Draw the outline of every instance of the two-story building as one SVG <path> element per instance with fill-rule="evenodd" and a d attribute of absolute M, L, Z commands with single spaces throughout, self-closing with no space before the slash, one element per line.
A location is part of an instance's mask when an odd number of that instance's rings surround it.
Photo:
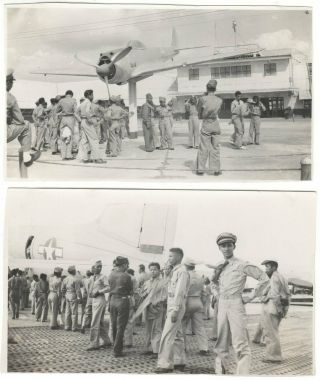
<path fill-rule="evenodd" d="M 310 66 L 305 55 L 293 49 L 281 49 L 277 50 L 264 50 L 258 53 L 213 62 L 190 67 L 181 68 L 177 70 L 177 79 L 169 89 L 169 94 L 177 99 L 175 108 L 177 113 L 184 113 L 184 102 L 192 95 L 202 95 L 206 88 L 206 83 L 211 79 L 216 79 L 218 83 L 216 94 L 224 99 L 220 117 L 230 117 L 230 106 L 236 90 L 240 90 L 243 94 L 243 98 L 251 98 L 255 95 L 259 96 L 267 109 L 264 116 L 271 117 L 283 116 L 285 108 L 290 107 L 294 110 L 295 114 L 301 114 L 305 116 L 311 116 L 311 87 Z"/>

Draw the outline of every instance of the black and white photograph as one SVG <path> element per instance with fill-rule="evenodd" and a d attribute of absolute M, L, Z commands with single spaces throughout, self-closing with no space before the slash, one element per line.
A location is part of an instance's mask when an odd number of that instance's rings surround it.
<path fill-rule="evenodd" d="M 8 327 L 7 344 L 7 372 L 43 373 L 202 374 L 301 376 L 314 374 L 314 312 L 313 299 L 315 260 L 316 212 L 316 194 L 312 192 L 121 190 L 85 189 L 20 189 L 8 189 L 6 205 L 5 255 L 7 267 L 3 286 L 8 290 L 7 315 L 4 320 Z"/>
<path fill-rule="evenodd" d="M 7 179 L 23 179 L 47 181 L 108 181 L 163 184 L 168 182 L 209 184 L 224 181 L 289 181 L 312 180 L 312 151 L 312 7 L 306 6 L 219 6 L 147 5 L 59 3 L 21 4 L 5 6 L 7 121 L 6 174 Z"/>

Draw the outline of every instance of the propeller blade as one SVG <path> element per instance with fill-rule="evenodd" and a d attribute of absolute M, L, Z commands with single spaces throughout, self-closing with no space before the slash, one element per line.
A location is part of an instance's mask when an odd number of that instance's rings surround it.
<path fill-rule="evenodd" d="M 74 55 L 75 59 L 76 59 L 80 62 L 88 66 L 95 67 L 93 68 L 98 68 L 98 66 L 97 65 L 86 61 L 80 58 L 79 58 L 77 54 Z"/>
<path fill-rule="evenodd" d="M 106 84 L 109 98 L 109 101 L 111 96 L 110 95 L 109 85 L 108 81 L 108 77 L 106 76 L 105 75 L 104 80 Z"/>
<path fill-rule="evenodd" d="M 130 46 L 127 47 L 121 50 L 118 54 L 114 55 L 111 59 L 111 62 L 114 64 L 118 61 L 125 57 L 132 49 L 132 47 Z"/>

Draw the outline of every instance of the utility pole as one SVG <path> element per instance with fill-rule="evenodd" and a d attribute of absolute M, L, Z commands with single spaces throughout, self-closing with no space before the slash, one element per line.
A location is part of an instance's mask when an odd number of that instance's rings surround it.
<path fill-rule="evenodd" d="M 237 24 L 235 20 L 232 21 L 232 26 L 234 33 L 234 44 L 236 48 L 237 45 Z"/>

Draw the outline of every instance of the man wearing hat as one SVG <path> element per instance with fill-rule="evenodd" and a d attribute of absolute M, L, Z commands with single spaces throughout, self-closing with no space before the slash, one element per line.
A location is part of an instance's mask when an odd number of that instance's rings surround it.
<path fill-rule="evenodd" d="M 84 92 L 85 100 L 80 104 L 77 110 L 77 115 L 79 115 L 81 122 L 81 138 L 79 146 L 80 151 L 80 155 L 83 163 L 87 163 L 94 162 L 94 163 L 101 164 L 106 162 L 102 157 L 103 152 L 99 149 L 99 139 L 96 132 L 95 125 L 96 120 L 94 115 L 92 103 L 93 101 L 93 90 L 89 89 Z"/>
<path fill-rule="evenodd" d="M 65 315 L 65 330 L 70 331 L 77 331 L 78 311 L 78 306 L 82 299 L 81 291 L 78 279 L 76 277 L 76 270 L 75 266 L 69 266 L 68 271 L 68 276 L 63 280 L 62 287 L 61 291 L 63 295 L 65 295 L 66 306 Z"/>
<path fill-rule="evenodd" d="M 198 149 L 199 145 L 199 121 L 197 105 L 197 99 L 194 95 L 186 102 L 185 106 L 185 110 L 188 117 L 189 139 L 189 144 L 188 148 L 190 149 L 193 148 Z"/>
<path fill-rule="evenodd" d="M 36 132 L 36 139 L 33 150 L 41 150 L 44 146 L 45 139 L 45 135 L 47 128 L 47 126 L 46 128 L 48 118 L 47 115 L 46 104 L 45 100 L 43 97 L 39 98 L 37 106 L 34 110 L 32 117 L 33 119 Z"/>
<path fill-rule="evenodd" d="M 145 144 L 145 148 L 146 152 L 153 152 L 154 148 L 159 149 L 160 145 L 159 136 L 156 132 L 155 114 L 156 108 L 153 103 L 153 99 L 152 94 L 148 93 L 146 96 L 146 102 L 142 105 L 141 110 L 142 124 Z"/>
<path fill-rule="evenodd" d="M 241 100 L 242 93 L 239 91 L 235 91 L 235 98 L 231 104 L 231 120 L 234 126 L 234 132 L 231 138 L 230 142 L 236 146 L 236 148 L 244 150 L 246 149 L 243 145 L 243 138 L 245 130 L 244 129 L 244 121 L 243 117 L 247 115 L 248 113 L 247 105 Z"/>
<path fill-rule="evenodd" d="M 52 155 L 56 155 L 59 153 L 58 140 L 59 140 L 58 136 L 59 122 L 60 122 L 57 111 L 58 102 L 59 102 L 61 98 L 58 94 L 55 98 L 55 101 L 51 109 L 51 114 L 52 122 L 50 140 L 50 144 Z"/>
<path fill-rule="evenodd" d="M 156 109 L 159 119 L 159 123 L 161 147 L 159 148 L 162 150 L 168 149 L 170 150 L 174 150 L 173 143 L 173 137 L 172 124 L 170 118 L 170 111 L 167 105 L 166 104 L 166 98 L 162 97 L 159 97 L 159 100 L 160 104 Z"/>
<path fill-rule="evenodd" d="M 50 321 L 50 328 L 53 329 L 57 329 L 59 328 L 57 320 L 60 306 L 61 296 L 61 288 L 62 282 L 61 277 L 63 268 L 57 267 L 54 270 L 53 276 L 49 278 L 49 291 L 48 302 L 49 310 L 51 314 Z"/>
<path fill-rule="evenodd" d="M 85 328 L 91 326 L 92 316 L 92 299 L 89 295 L 89 286 L 90 280 L 96 267 L 92 266 L 91 270 L 87 270 L 86 275 L 86 277 L 83 281 L 83 294 L 82 296 L 83 300 L 83 304 L 85 308 L 84 310 L 84 314 L 81 323 L 81 333 L 85 334 Z"/>
<path fill-rule="evenodd" d="M 105 314 L 107 303 L 105 297 L 105 293 L 108 293 L 110 289 L 107 277 L 101 273 L 102 269 L 102 263 L 99 259 L 92 268 L 93 274 L 88 283 L 88 295 L 92 300 L 92 318 L 90 330 L 90 344 L 86 351 L 97 350 L 101 348 L 105 348 L 111 346 L 111 342 L 108 333 L 108 324 L 105 320 Z M 100 337 L 103 343 L 100 346 Z"/>
<path fill-rule="evenodd" d="M 251 104 L 249 104 L 249 113 L 251 118 L 250 122 L 249 137 L 249 144 L 253 144 L 260 145 L 260 132 L 261 116 L 262 112 L 265 112 L 266 110 L 265 106 L 263 104 L 260 100 L 258 96 L 253 96 L 253 98 Z"/>
<path fill-rule="evenodd" d="M 36 160 L 40 157 L 40 151 L 32 152 L 31 149 L 31 130 L 28 122 L 24 120 L 22 113 L 19 107 L 16 99 L 10 92 L 13 86 L 15 79 L 13 75 L 14 71 L 8 67 L 6 78 L 7 104 L 7 142 L 10 142 L 17 138 L 18 138 L 20 144 L 23 151 L 23 159 L 25 164 L 29 166 Z"/>
<path fill-rule="evenodd" d="M 215 93 L 217 84 L 217 80 L 210 80 L 207 84 L 207 95 L 201 97 L 198 104 L 199 118 L 202 119 L 202 124 L 200 134 L 200 144 L 197 157 L 196 168 L 196 173 L 199 175 L 203 175 L 206 170 L 208 174 L 221 175 L 220 160 L 220 153 L 219 136 L 221 132 L 218 119 L 218 113 L 222 104 L 222 99 L 216 96 Z M 207 161 L 209 161 L 209 167 L 207 170 L 206 167 Z"/>
<path fill-rule="evenodd" d="M 263 361 L 269 363 L 276 363 L 282 361 L 282 357 L 279 333 L 279 326 L 281 321 L 286 315 L 288 311 L 290 300 L 290 292 L 287 281 L 278 271 L 278 263 L 274 260 L 264 260 L 261 265 L 265 265 L 266 269 L 266 273 L 270 279 L 270 285 L 265 289 L 261 298 L 262 306 L 262 317 L 261 319 L 263 331 L 265 337 L 266 349 L 266 354 Z"/>
<path fill-rule="evenodd" d="M 131 276 L 126 272 L 129 266 L 129 262 L 126 257 L 118 256 L 114 262 L 114 269 L 109 276 L 110 294 L 110 315 L 112 326 L 113 342 L 114 344 L 113 349 L 115 358 L 124 356 L 123 351 L 123 340 L 126 327 L 129 318 L 130 298 L 133 294 L 133 286 Z"/>
<path fill-rule="evenodd" d="M 237 364 L 236 374 L 241 375 L 249 375 L 250 369 L 251 353 L 249 343 L 246 322 L 246 313 L 244 304 L 262 295 L 263 291 L 269 285 L 269 279 L 267 275 L 256 266 L 242 260 L 234 256 L 234 251 L 236 247 L 237 238 L 234 234 L 226 232 L 219 235 L 216 241 L 220 251 L 224 257 L 224 261 L 220 265 L 220 273 L 218 273 L 219 291 L 218 320 L 218 335 L 215 350 L 222 363 L 223 370 L 228 372 L 230 363 L 230 357 L 229 346 L 231 341 L 235 352 Z M 243 298 L 242 295 L 246 283 L 247 277 L 251 277 L 259 281 L 252 297 Z"/>
<path fill-rule="evenodd" d="M 45 322 L 47 321 L 48 307 L 48 302 L 49 284 L 47 279 L 47 275 L 45 273 L 41 273 L 39 282 L 37 284 L 36 291 L 35 289 L 37 299 L 36 310 L 35 316 L 37 321 Z"/>
<path fill-rule="evenodd" d="M 183 262 L 190 276 L 190 286 L 187 294 L 186 307 L 185 315 L 184 315 L 182 323 L 184 334 L 186 334 L 187 327 L 191 321 L 193 331 L 197 340 L 200 355 L 208 355 L 208 339 L 206 331 L 204 325 L 204 308 L 205 302 L 204 281 L 202 277 L 195 271 L 195 261 L 191 259 L 187 259 Z"/>
<path fill-rule="evenodd" d="M 116 157 L 120 154 L 121 150 L 121 134 L 120 136 L 121 125 L 120 120 L 123 118 L 128 116 L 130 114 L 120 106 L 121 101 L 121 97 L 112 95 L 110 98 L 111 104 L 107 111 L 105 115 L 106 119 L 109 120 L 110 124 L 109 130 L 110 144 L 111 157 Z"/>
<path fill-rule="evenodd" d="M 175 369 L 183 371 L 186 365 L 186 356 L 183 331 L 182 326 L 182 321 L 186 308 L 186 299 L 190 284 L 190 276 L 186 268 L 182 263 L 183 256 L 184 254 L 182 248 L 171 248 L 169 254 L 169 262 L 173 267 L 170 280 L 168 286 L 167 315 L 160 342 L 157 367 L 155 371 L 157 373 L 170 373 Z"/>

